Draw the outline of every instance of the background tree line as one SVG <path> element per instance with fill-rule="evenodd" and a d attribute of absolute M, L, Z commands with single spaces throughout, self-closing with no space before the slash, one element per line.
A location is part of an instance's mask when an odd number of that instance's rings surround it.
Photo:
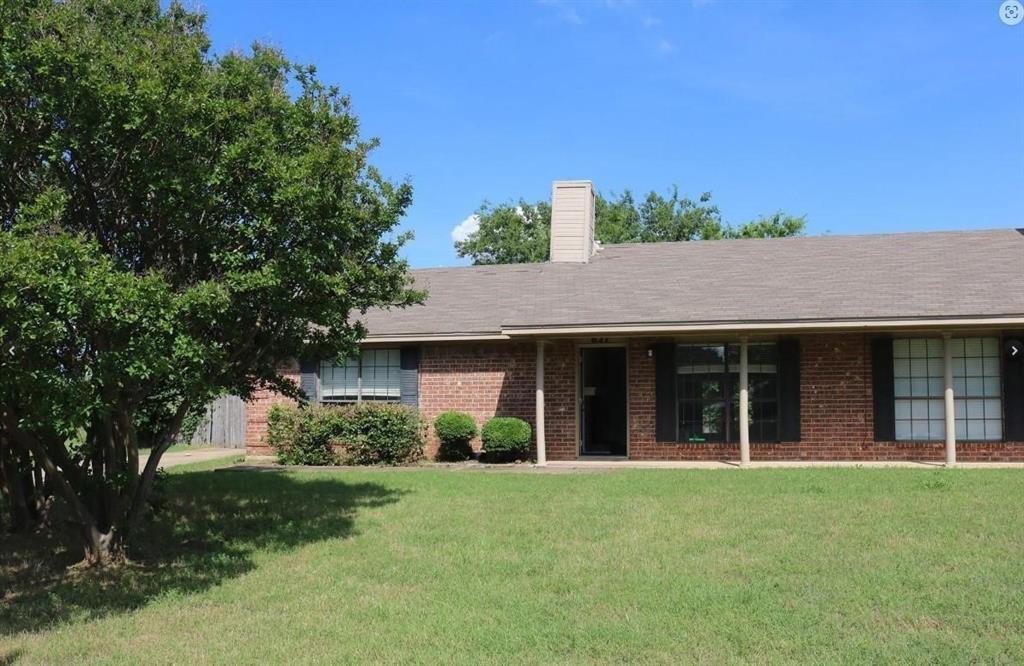
<path fill-rule="evenodd" d="M 678 187 L 672 186 L 666 196 L 652 190 L 638 202 L 629 189 L 616 197 L 607 197 L 597 194 L 595 198 L 595 236 L 602 244 L 726 239 L 735 238 L 768 238 L 800 235 L 805 228 L 806 218 L 777 212 L 734 227 L 723 220 L 719 208 L 711 202 L 711 193 L 705 192 L 696 201 L 680 195 Z M 480 226 L 464 240 L 454 243 L 458 256 L 471 258 L 474 264 L 496 264 L 541 262 L 548 259 L 551 218 L 551 204 L 545 201 L 531 203 L 521 200 L 516 203 L 493 205 L 485 201 L 476 213 Z"/>

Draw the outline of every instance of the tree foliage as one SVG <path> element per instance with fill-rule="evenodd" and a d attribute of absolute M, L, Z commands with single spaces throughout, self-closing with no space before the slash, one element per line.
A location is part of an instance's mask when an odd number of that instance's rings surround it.
<path fill-rule="evenodd" d="M 459 257 L 471 256 L 476 264 L 499 264 L 543 262 L 548 256 L 551 211 L 548 202 L 531 203 L 521 200 L 516 204 L 506 204 L 494 206 L 487 202 L 483 203 L 476 214 L 480 222 L 479 228 L 463 241 L 455 243 Z"/>
<path fill-rule="evenodd" d="M 666 196 L 652 190 L 638 202 L 629 189 L 616 197 L 595 196 L 595 235 L 598 241 L 605 244 L 745 238 L 765 238 L 798 235 L 805 229 L 805 219 L 778 212 L 735 227 L 723 221 L 718 207 L 711 203 L 711 193 L 704 193 L 696 200 L 681 196 L 677 187 L 672 187 Z M 459 257 L 470 257 L 475 264 L 529 263 L 548 260 L 551 210 L 547 202 L 532 204 L 521 200 L 514 204 L 493 205 L 485 202 L 476 213 L 479 220 L 479 228 L 464 240 L 454 243 Z"/>
<path fill-rule="evenodd" d="M 397 253 L 407 238 L 394 230 L 411 201 L 411 186 L 388 182 L 367 162 L 376 140 L 362 138 L 348 98 L 320 81 L 313 67 L 295 65 L 274 49 L 254 44 L 250 52 L 211 56 L 203 16 L 174 3 L 163 10 L 157 0 L 13 0 L 0 4 L 0 370 L 0 483 L 17 528 L 36 520 L 51 495 L 62 498 L 77 517 L 88 561 L 116 557 L 144 510 L 159 460 L 186 418 L 214 396 L 228 392 L 246 397 L 265 385 L 299 398 L 300 389 L 277 373 L 287 358 L 347 356 L 365 333 L 357 316 L 370 307 L 400 307 L 420 300 Z M 153 446 L 148 464 L 139 471 L 138 448 Z"/>

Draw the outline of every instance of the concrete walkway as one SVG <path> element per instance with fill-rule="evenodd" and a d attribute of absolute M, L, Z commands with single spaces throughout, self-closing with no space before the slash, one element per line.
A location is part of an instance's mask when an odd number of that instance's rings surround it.
<path fill-rule="evenodd" d="M 201 462 L 234 456 L 242 457 L 245 453 L 243 449 L 229 448 L 208 448 L 204 447 L 186 451 L 165 453 L 160 459 L 160 468 L 174 467 L 180 465 Z M 140 456 L 140 468 L 144 466 L 148 459 L 148 454 Z"/>

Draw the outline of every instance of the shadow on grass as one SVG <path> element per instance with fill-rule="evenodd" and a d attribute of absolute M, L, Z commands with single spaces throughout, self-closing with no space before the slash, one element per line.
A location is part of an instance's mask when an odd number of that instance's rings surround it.
<path fill-rule="evenodd" d="M 84 571 L 67 570 L 81 557 L 52 537 L 3 535 L 0 550 L 0 636 L 41 630 L 56 623 L 86 621 L 139 608 L 160 595 L 196 593 L 253 569 L 255 551 L 280 551 L 323 540 L 353 536 L 355 514 L 360 510 L 397 502 L 401 493 L 375 483 L 349 483 L 337 478 L 301 477 L 287 474 L 219 473 L 207 471 L 172 475 L 166 479 L 166 505 L 134 543 L 133 563 L 119 568 Z"/>

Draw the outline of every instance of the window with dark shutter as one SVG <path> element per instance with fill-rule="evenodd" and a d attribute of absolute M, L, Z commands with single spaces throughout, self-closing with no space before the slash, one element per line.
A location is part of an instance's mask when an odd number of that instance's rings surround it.
<path fill-rule="evenodd" d="M 406 347 L 401 350 L 401 360 L 400 403 L 414 407 L 418 406 L 418 384 L 419 348 L 413 347 Z"/>
<path fill-rule="evenodd" d="M 309 401 L 316 402 L 319 398 L 317 390 L 318 385 L 317 376 L 317 363 L 314 361 L 304 361 L 300 363 L 300 387 Z"/>
<path fill-rule="evenodd" d="M 895 441 L 894 363 L 893 358 L 893 344 L 891 338 L 876 338 L 871 341 L 872 355 L 872 380 L 874 423 L 874 441 Z"/>
<path fill-rule="evenodd" d="M 676 378 L 677 374 L 675 352 L 677 346 L 673 343 L 660 343 L 653 346 L 655 366 L 655 398 L 656 440 L 660 442 L 675 442 L 678 438 L 678 425 L 676 388 L 677 384 Z"/>
<path fill-rule="evenodd" d="M 1003 439 L 1007 441 L 1024 441 L 1024 359 L 1009 359 L 1004 350 L 1003 375 L 1003 404 L 1004 420 Z M 1017 340 L 1024 338 L 1024 335 L 1019 334 L 1013 337 Z"/>
<path fill-rule="evenodd" d="M 778 341 L 777 345 L 779 364 L 779 411 L 780 415 L 779 432 L 779 441 L 792 442 L 800 441 L 801 436 L 800 425 L 800 350 L 799 341 L 795 339 Z"/>

